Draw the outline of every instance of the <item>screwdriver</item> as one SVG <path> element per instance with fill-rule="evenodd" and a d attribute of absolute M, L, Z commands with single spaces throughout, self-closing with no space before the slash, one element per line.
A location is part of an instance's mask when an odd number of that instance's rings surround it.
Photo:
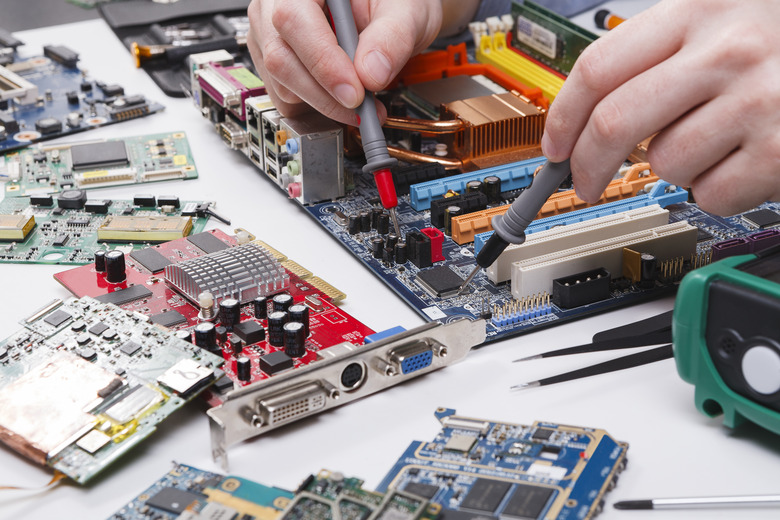
<path fill-rule="evenodd" d="M 481 268 L 486 268 L 493 264 L 510 244 L 522 244 L 525 240 L 525 231 L 550 196 L 555 193 L 560 185 L 571 172 L 569 159 L 558 163 L 548 161 L 536 175 L 531 184 L 516 199 L 505 214 L 495 216 L 491 222 L 494 232 L 477 255 L 476 260 L 477 264 L 458 290 L 461 295 Z"/>
<path fill-rule="evenodd" d="M 398 204 L 396 192 L 390 168 L 397 163 L 396 159 L 390 157 L 384 135 L 378 119 L 373 93 L 366 92 L 363 103 L 356 109 L 363 148 L 367 163 L 363 168 L 364 173 L 372 173 L 377 187 L 382 206 L 389 211 L 394 227 L 396 235 L 401 237 L 396 210 Z M 358 40 L 357 28 L 352 12 L 350 0 L 327 0 L 327 4 L 330 11 L 339 45 L 353 62 Z"/>

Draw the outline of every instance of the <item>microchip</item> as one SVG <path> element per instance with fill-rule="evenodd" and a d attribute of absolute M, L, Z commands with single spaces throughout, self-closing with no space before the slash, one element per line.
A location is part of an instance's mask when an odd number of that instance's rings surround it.
<path fill-rule="evenodd" d="M 46 118 L 43 118 L 35 122 L 36 129 L 42 134 L 45 135 L 60 132 L 62 129 L 62 122 L 57 119 L 50 117 Z"/>
<path fill-rule="evenodd" d="M 73 316 L 62 310 L 58 310 L 48 315 L 43 321 L 48 324 L 54 327 L 58 327 L 64 323 Z"/>
<path fill-rule="evenodd" d="M 464 280 L 453 271 L 446 266 L 438 266 L 426 270 L 420 271 L 415 280 L 428 292 L 433 296 L 443 298 L 453 296 L 457 293 Z"/>
<path fill-rule="evenodd" d="M 554 492 L 554 488 L 518 483 L 515 489 L 502 513 L 502 517 L 516 518 L 521 519 L 538 519 Z"/>
<path fill-rule="evenodd" d="M 445 450 L 467 453 L 470 451 L 476 442 L 476 437 L 471 435 L 453 434 L 447 442 L 444 447 Z"/>
<path fill-rule="evenodd" d="M 540 440 L 547 440 L 551 437 L 554 432 L 554 430 L 543 428 L 538 428 L 532 436 L 533 439 Z"/>
<path fill-rule="evenodd" d="M 90 218 L 72 218 L 67 220 L 67 225 L 70 226 L 78 226 L 76 227 L 88 226 L 90 222 Z"/>
<path fill-rule="evenodd" d="M 259 364 L 259 368 L 268 375 L 273 375 L 283 370 L 288 369 L 293 367 L 293 359 L 282 351 L 277 351 L 260 357 L 258 358 Z"/>
<path fill-rule="evenodd" d="M 424 498 L 429 500 L 433 498 L 436 493 L 439 489 L 439 487 L 434 485 L 416 482 L 410 482 L 405 486 L 404 491 Z"/>
<path fill-rule="evenodd" d="M 100 336 L 104 332 L 109 329 L 109 326 L 108 326 L 102 322 L 99 322 L 94 325 L 87 330 L 92 334 Z"/>
<path fill-rule="evenodd" d="M 169 327 L 183 323 L 186 323 L 186 319 L 183 315 L 173 309 L 168 311 L 150 316 L 150 322 L 161 325 L 167 327 Z"/>
<path fill-rule="evenodd" d="M 30 205 L 49 207 L 53 205 L 53 197 L 50 195 L 30 195 Z"/>
<path fill-rule="evenodd" d="M 770 209 L 761 209 L 743 215 L 743 219 L 755 225 L 760 228 L 765 228 L 776 227 L 780 222 L 780 214 Z"/>
<path fill-rule="evenodd" d="M 47 45 L 43 47 L 44 55 L 45 56 L 69 68 L 75 68 L 79 59 L 79 54 L 64 45 Z"/>
<path fill-rule="evenodd" d="M 711 233 L 706 230 L 701 228 L 697 228 L 697 242 L 703 242 L 711 239 L 714 237 Z"/>
<path fill-rule="evenodd" d="M 461 504 L 461 509 L 466 509 L 489 513 L 495 512 L 503 499 L 511 487 L 511 483 L 503 481 L 478 478 L 464 499 Z"/>
<path fill-rule="evenodd" d="M 253 321 L 246 321 L 241 323 L 234 325 L 233 330 L 235 334 L 239 336 L 247 345 L 257 343 L 265 339 L 265 331 L 263 326 Z"/>
<path fill-rule="evenodd" d="M 117 84 L 104 85 L 106 84 L 99 84 L 99 86 L 103 92 L 105 96 L 110 97 L 120 96 L 124 94 L 124 88 Z"/>
<path fill-rule="evenodd" d="M 220 393 L 224 393 L 234 388 L 234 383 L 227 374 L 224 374 L 210 387 Z"/>
<path fill-rule="evenodd" d="M 106 141 L 104 142 L 84 144 L 72 146 L 70 150 L 73 170 L 80 170 L 92 168 L 104 168 L 112 166 L 125 165 L 129 163 L 126 147 L 124 141 Z"/>
<path fill-rule="evenodd" d="M 132 251 L 129 256 L 132 258 L 152 273 L 156 273 L 164 270 L 164 268 L 172 262 L 155 249 L 150 247 L 144 249 Z"/>
<path fill-rule="evenodd" d="M 136 285 L 98 296 L 95 299 L 103 303 L 110 303 L 119 306 L 139 299 L 151 297 L 153 292 L 141 285 Z"/>
<path fill-rule="evenodd" d="M 220 240 L 210 233 L 206 232 L 202 232 L 188 237 L 186 240 L 206 253 L 212 253 L 229 248 L 229 245 Z"/>
<path fill-rule="evenodd" d="M 146 501 L 147 506 L 156 508 L 177 515 L 183 513 L 188 506 L 194 502 L 201 500 L 206 495 L 197 494 L 176 488 L 169 488 L 167 487 L 162 489 L 157 493 Z"/>
<path fill-rule="evenodd" d="M 85 211 L 92 213 L 103 214 L 107 214 L 108 212 L 111 201 L 109 200 L 88 200 L 85 205 Z"/>
<path fill-rule="evenodd" d="M 137 343 L 131 340 L 129 340 L 120 347 L 121 352 L 129 356 L 132 356 L 139 351 L 143 347 Z"/>

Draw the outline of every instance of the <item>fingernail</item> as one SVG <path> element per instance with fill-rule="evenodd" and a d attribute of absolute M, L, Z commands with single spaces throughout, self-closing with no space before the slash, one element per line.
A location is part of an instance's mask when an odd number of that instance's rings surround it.
<path fill-rule="evenodd" d="M 385 55 L 378 51 L 372 51 L 364 57 L 363 63 L 367 72 L 375 82 L 384 87 L 390 81 L 391 69 L 391 63 Z"/>
<path fill-rule="evenodd" d="M 355 108 L 359 105 L 357 92 L 353 86 L 349 84 L 339 84 L 334 89 L 334 94 L 337 100 L 344 106 L 351 109 Z"/>
<path fill-rule="evenodd" d="M 556 150 L 553 142 L 546 131 L 543 134 L 541 141 L 541 146 L 543 155 L 549 159 L 554 159 L 556 154 Z"/>

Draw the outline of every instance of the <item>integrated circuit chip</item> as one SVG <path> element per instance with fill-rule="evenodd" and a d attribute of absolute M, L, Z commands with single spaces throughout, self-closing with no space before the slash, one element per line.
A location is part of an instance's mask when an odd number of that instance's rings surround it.
<path fill-rule="evenodd" d="M 169 513 L 178 514 L 183 513 L 188 506 L 194 502 L 198 501 L 202 496 L 191 492 L 175 488 L 166 487 L 147 500 L 146 505 L 152 507 L 160 509 Z"/>
<path fill-rule="evenodd" d="M 202 232 L 191 236 L 187 238 L 188 241 L 206 253 L 212 253 L 226 249 L 230 246 L 210 233 L 206 232 Z"/>
<path fill-rule="evenodd" d="M 95 335 L 100 335 L 104 332 L 109 329 L 109 326 L 101 322 L 99 322 L 94 325 L 88 329 L 88 332 Z"/>
<path fill-rule="evenodd" d="M 70 150 L 72 162 L 72 166 L 74 170 L 80 170 L 92 168 L 104 168 L 114 166 L 125 165 L 129 163 L 126 147 L 124 141 L 106 141 L 97 143 L 90 143 L 72 146 Z"/>
<path fill-rule="evenodd" d="M 474 511 L 489 513 L 495 512 L 512 485 L 508 482 L 478 478 L 464 499 L 461 504 L 461 509 L 476 510 Z"/>
<path fill-rule="evenodd" d="M 549 440 L 553 433 L 553 430 L 544 428 L 538 428 L 532 436 L 533 439 L 538 440 Z"/>
<path fill-rule="evenodd" d="M 444 450 L 457 451 L 467 453 L 470 451 L 476 442 L 476 437 L 471 435 L 457 434 L 453 434 L 445 445 Z"/>
<path fill-rule="evenodd" d="M 105 218 L 97 232 L 98 238 L 103 241 L 140 242 L 165 242 L 185 237 L 192 231 L 192 218 L 181 216 L 135 216 L 113 215 Z"/>
<path fill-rule="evenodd" d="M 156 273 L 164 270 L 167 265 L 171 264 L 171 261 L 157 251 L 156 249 L 151 247 L 143 249 L 132 251 L 129 256 L 139 263 L 145 268 L 152 273 Z"/>
<path fill-rule="evenodd" d="M 439 489 L 439 487 L 434 485 L 417 482 L 410 482 L 405 486 L 404 491 L 431 500 Z"/>
<path fill-rule="evenodd" d="M 292 368 L 294 364 L 293 359 L 282 351 L 277 351 L 265 355 L 258 358 L 260 369 L 268 375 L 273 375 L 283 370 Z"/>
<path fill-rule="evenodd" d="M 751 223 L 760 228 L 768 228 L 780 225 L 780 214 L 775 211 L 768 209 L 759 209 L 759 210 L 747 213 L 743 215 L 743 219 L 750 223 Z"/>
<path fill-rule="evenodd" d="M 180 313 L 174 310 L 169 310 L 165 312 L 153 315 L 150 317 L 150 321 L 157 324 L 167 327 L 171 327 L 183 323 L 187 322 L 187 318 Z"/>
<path fill-rule="evenodd" d="M 103 303 L 110 303 L 119 306 L 139 299 L 151 297 L 153 292 L 141 285 L 136 285 L 115 291 L 96 297 L 95 299 Z"/>
<path fill-rule="evenodd" d="M 126 355 L 131 356 L 138 352 L 142 347 L 137 343 L 129 339 L 127 342 L 120 347 L 120 351 Z"/>
<path fill-rule="evenodd" d="M 416 280 L 423 288 L 433 296 L 442 298 L 456 295 L 464 280 L 453 271 L 446 266 L 437 266 L 429 269 L 420 271 L 417 275 Z"/>
<path fill-rule="evenodd" d="M 554 488 L 525 484 L 517 484 L 506 506 L 502 512 L 502 516 L 520 519 L 538 519 L 554 492 Z"/>
<path fill-rule="evenodd" d="M 263 326 L 253 321 L 247 321 L 234 325 L 233 332 L 248 345 L 250 345 L 265 340 L 265 331 Z"/>
<path fill-rule="evenodd" d="M 43 321 L 48 324 L 54 327 L 58 327 L 64 323 L 73 316 L 62 310 L 56 310 L 46 317 Z"/>

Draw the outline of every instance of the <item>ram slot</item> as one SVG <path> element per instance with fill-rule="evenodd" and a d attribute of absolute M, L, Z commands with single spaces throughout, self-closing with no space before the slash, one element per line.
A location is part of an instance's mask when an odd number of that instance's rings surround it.
<path fill-rule="evenodd" d="M 512 296 L 518 299 L 542 292 L 552 293 L 552 283 L 554 279 L 602 267 L 611 273 L 622 273 L 623 248 L 629 248 L 654 255 L 660 262 L 677 257 L 687 257 L 696 252 L 697 228 L 684 221 L 681 221 L 615 238 L 601 241 L 517 262 L 512 264 L 511 281 Z"/>
<path fill-rule="evenodd" d="M 489 279 L 494 283 L 505 282 L 511 278 L 512 263 L 541 256 L 564 250 L 626 235 L 664 225 L 669 223 L 669 212 L 657 206 L 649 206 L 573 224 L 554 228 L 529 235 L 523 244 L 510 245 L 486 271 Z"/>

